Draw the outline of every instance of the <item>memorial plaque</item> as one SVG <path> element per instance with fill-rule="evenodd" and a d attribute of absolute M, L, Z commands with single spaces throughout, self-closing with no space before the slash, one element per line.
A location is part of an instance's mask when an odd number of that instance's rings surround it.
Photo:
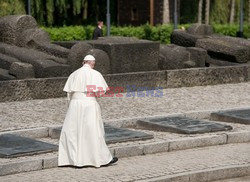
<path fill-rule="evenodd" d="M 250 123 L 250 109 L 244 109 L 240 110 L 237 110 L 223 111 L 211 113 L 210 118 L 212 120 L 216 120 L 225 122 L 229 122 L 236 123 L 245 124 L 249 125 Z"/>
<path fill-rule="evenodd" d="M 18 136 L 10 134 L 2 134 L 4 135 L 0 135 L 0 157 L 3 158 L 9 158 L 22 156 L 38 154 L 43 153 L 50 152 L 58 150 L 58 146 L 56 145 L 51 144 L 32 139 L 30 138 Z"/>
<path fill-rule="evenodd" d="M 153 137 L 153 135 L 147 134 L 143 132 L 130 130 L 130 129 L 123 128 L 119 128 L 113 127 L 109 125 L 105 125 L 105 139 L 108 144 L 111 143 L 123 142 L 132 141 L 141 140 L 152 139 Z"/>
<path fill-rule="evenodd" d="M 211 132 L 222 131 L 230 130 L 233 128 L 230 126 L 208 121 L 193 119 L 185 117 L 166 117 L 162 118 L 145 120 L 138 120 L 137 123 L 137 127 L 139 128 L 151 130 L 162 131 L 178 133 L 187 134 L 198 134 Z"/>
<path fill-rule="evenodd" d="M 119 128 L 104 124 L 105 134 L 105 139 L 107 143 L 107 144 L 114 143 L 131 141 L 142 140 L 152 139 L 153 137 L 154 136 L 143 132 L 130 130 L 130 129 L 123 128 Z M 59 139 L 61 131 L 61 128 L 56 128 L 58 129 L 53 129 L 51 133 L 51 137 Z"/>

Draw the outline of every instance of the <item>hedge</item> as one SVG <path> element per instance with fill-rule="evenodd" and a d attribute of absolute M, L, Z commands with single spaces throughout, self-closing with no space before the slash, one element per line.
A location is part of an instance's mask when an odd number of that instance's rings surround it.
<path fill-rule="evenodd" d="M 134 27 L 133 26 L 121 27 L 111 26 L 111 36 L 115 36 L 136 37 L 140 39 L 145 39 L 155 41 L 159 41 L 166 44 L 170 43 L 170 36 L 173 30 L 173 25 L 165 25 L 151 26 L 147 24 L 142 26 Z M 55 28 L 55 27 L 51 28 L 47 27 L 41 27 L 48 32 L 52 41 L 58 41 L 81 40 L 89 40 L 92 38 L 92 34 L 95 27 L 90 25 L 88 26 L 67 26 Z M 217 24 L 213 26 L 214 32 L 219 34 L 231 36 L 236 36 L 236 32 L 238 31 L 238 25 L 223 25 Z M 244 26 L 244 35 L 246 38 L 250 38 L 250 25 L 248 24 Z M 184 25 L 179 25 L 178 29 L 179 28 L 183 28 L 187 29 L 191 24 L 186 24 Z M 104 34 L 106 34 L 106 30 L 104 27 Z"/>

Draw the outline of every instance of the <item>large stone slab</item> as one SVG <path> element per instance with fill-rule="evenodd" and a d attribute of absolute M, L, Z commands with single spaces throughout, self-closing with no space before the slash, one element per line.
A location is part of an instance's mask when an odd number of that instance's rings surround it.
<path fill-rule="evenodd" d="M 58 150 L 58 146 L 56 145 L 51 144 L 43 142 L 29 138 L 19 136 L 10 134 L 3 134 L 5 135 L 0 135 L 0 157 L 5 158 L 9 158 L 22 156 L 27 155 L 32 155 L 41 153 L 50 152 Z"/>
<path fill-rule="evenodd" d="M 198 134 L 212 132 L 223 131 L 230 130 L 233 128 L 232 127 L 228 125 L 218 124 L 220 123 L 211 122 L 183 117 L 166 117 L 162 118 L 153 119 L 145 120 L 138 120 L 137 123 L 137 127 L 140 128 L 151 130 L 163 131 L 170 132 L 188 134 Z"/>
<path fill-rule="evenodd" d="M 188 47 L 195 47 L 197 40 L 201 39 L 202 37 L 203 39 L 203 36 L 190 34 L 185 31 L 181 30 L 175 30 L 171 35 L 171 43 L 174 44 L 181 46 Z"/>
<path fill-rule="evenodd" d="M 197 40 L 196 45 L 196 47 L 199 47 L 207 50 L 209 55 L 217 58 L 227 60 L 232 62 L 245 63 L 249 61 L 250 59 L 250 52 L 248 47 L 238 44 L 229 40 L 223 39 L 211 38 L 207 38 L 205 39 L 201 39 Z"/>
<path fill-rule="evenodd" d="M 88 44 L 85 42 L 78 42 L 72 46 L 69 52 L 68 59 L 68 63 L 71 67 L 72 72 L 73 71 L 81 67 L 82 65 L 83 60 L 85 56 L 90 49 L 92 49 L 92 46 Z"/>
<path fill-rule="evenodd" d="M 16 62 L 20 62 L 21 61 L 13 57 L 5 55 L 6 54 L 2 54 L 2 53 L 4 49 L 1 50 L 0 48 L 0 68 L 4 69 L 8 69 L 6 70 L 10 69 L 10 68 L 12 64 L 12 63 Z"/>
<path fill-rule="evenodd" d="M 138 40 L 133 38 L 127 39 L 121 38 L 117 38 L 113 38 L 96 40 L 86 42 L 90 44 L 96 49 L 100 49 L 106 52 L 110 59 L 111 73 L 121 73 L 132 72 L 149 71 L 153 71 L 158 70 L 158 66 L 159 50 L 160 45 L 158 42 L 154 42 L 145 40 Z"/>
<path fill-rule="evenodd" d="M 143 132 L 130 130 L 131 129 L 113 127 L 105 124 L 104 126 L 105 132 L 105 139 L 107 144 L 114 143 L 132 141 L 143 140 L 152 139 L 153 137 L 153 135 L 147 134 Z M 61 131 L 61 128 L 56 128 L 51 130 L 51 138 L 58 139 L 59 139 Z"/>
<path fill-rule="evenodd" d="M 210 118 L 210 119 L 215 120 L 227 122 L 236 123 L 246 124 L 250 125 L 250 109 L 241 109 L 243 110 L 238 110 L 224 111 L 211 113 Z"/>
<path fill-rule="evenodd" d="M 12 15 L 8 16 L 5 16 L 0 18 L 0 42 L 4 42 L 8 44 L 10 44 L 17 45 L 18 41 L 18 37 L 20 37 L 22 32 L 28 29 L 34 29 L 38 27 L 36 20 L 32 16 L 26 15 Z"/>
<path fill-rule="evenodd" d="M 5 69 L 1 69 L 0 67 L 0 80 L 5 80 L 3 81 L 8 80 L 13 80 L 17 78 L 9 74 L 9 71 Z M 1 94 L 3 94 L 2 91 Z"/>
<path fill-rule="evenodd" d="M 187 29 L 187 33 L 195 35 L 199 35 L 204 36 L 213 34 L 213 27 L 210 25 L 195 23 L 197 24 L 193 24 Z"/>
<path fill-rule="evenodd" d="M 160 54 L 159 65 L 158 63 L 159 68 L 163 70 L 178 69 L 186 68 L 199 67 L 205 67 L 205 62 L 208 55 L 207 56 L 207 51 L 203 49 L 194 47 L 190 47 L 186 48 L 187 47 L 178 46 L 174 44 L 170 44 L 168 45 L 161 45 L 160 48 Z"/>
<path fill-rule="evenodd" d="M 10 66 L 9 73 L 9 74 L 13 75 L 18 79 L 33 78 L 35 77 L 34 70 L 33 66 L 31 64 L 19 62 L 15 62 Z"/>
<path fill-rule="evenodd" d="M 70 50 L 58 45 L 45 42 L 36 42 L 38 41 L 31 40 L 28 44 L 27 46 L 34 49 L 38 50 L 50 55 L 60 58 L 67 59 L 68 57 L 69 51 Z"/>
<path fill-rule="evenodd" d="M 65 64 L 67 60 L 53 56 L 44 53 L 33 49 L 24 48 L 10 45 L 2 43 L 0 43 L 0 47 L 5 49 L 5 55 L 7 55 L 15 58 L 21 61 L 22 62 L 31 64 L 34 68 L 36 78 L 37 77 L 51 77 L 64 76 L 68 76 L 70 72 L 70 66 L 66 64 Z"/>

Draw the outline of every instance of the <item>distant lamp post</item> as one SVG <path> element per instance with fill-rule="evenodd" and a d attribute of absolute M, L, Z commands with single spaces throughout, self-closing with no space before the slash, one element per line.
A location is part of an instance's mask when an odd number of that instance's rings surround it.
<path fill-rule="evenodd" d="M 240 0 L 240 20 L 239 31 L 237 33 L 237 37 L 244 37 L 243 30 L 243 24 L 244 18 L 243 20 L 244 15 L 244 11 L 243 8 L 244 4 L 244 0 Z"/>
<path fill-rule="evenodd" d="M 28 10 L 28 15 L 31 15 L 31 0 L 28 0 L 27 4 Z"/>
<path fill-rule="evenodd" d="M 110 0 L 107 0 L 107 16 L 106 14 L 107 18 L 106 16 L 107 20 L 107 36 L 110 36 Z"/>
<path fill-rule="evenodd" d="M 178 29 L 177 18 L 177 0 L 174 0 L 174 29 Z"/>

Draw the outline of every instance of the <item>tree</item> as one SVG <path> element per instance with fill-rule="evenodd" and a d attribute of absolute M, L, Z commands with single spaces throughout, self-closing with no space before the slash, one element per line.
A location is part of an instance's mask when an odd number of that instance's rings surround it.
<path fill-rule="evenodd" d="M 248 23 L 250 23 L 250 0 L 248 0 Z"/>
<path fill-rule="evenodd" d="M 235 7 L 235 0 L 231 0 L 231 4 L 230 17 L 229 23 L 232 24 L 234 23 Z"/>
<path fill-rule="evenodd" d="M 220 24 L 225 24 L 229 22 L 230 12 L 230 4 L 231 0 L 211 0 L 211 7 L 210 22 L 211 24 L 215 23 Z M 236 0 L 235 3 L 235 10 L 238 11 L 237 9 L 238 7 L 238 0 Z M 235 12 L 235 16 L 236 15 L 239 13 Z"/>
<path fill-rule="evenodd" d="M 202 12 L 203 4 L 203 0 L 199 0 L 198 11 L 198 23 L 200 23 L 201 25 L 202 21 Z"/>
<path fill-rule="evenodd" d="M 163 11 L 163 24 L 167 24 L 170 23 L 170 15 L 169 4 L 169 0 L 164 0 Z"/>
<path fill-rule="evenodd" d="M 23 1 L 24 0 L 0 0 L 0 17 L 3 16 L 10 15 L 21 14 L 25 14 L 25 5 Z"/>
<path fill-rule="evenodd" d="M 206 4 L 205 15 L 205 24 L 209 24 L 210 12 L 210 0 L 206 0 Z"/>

